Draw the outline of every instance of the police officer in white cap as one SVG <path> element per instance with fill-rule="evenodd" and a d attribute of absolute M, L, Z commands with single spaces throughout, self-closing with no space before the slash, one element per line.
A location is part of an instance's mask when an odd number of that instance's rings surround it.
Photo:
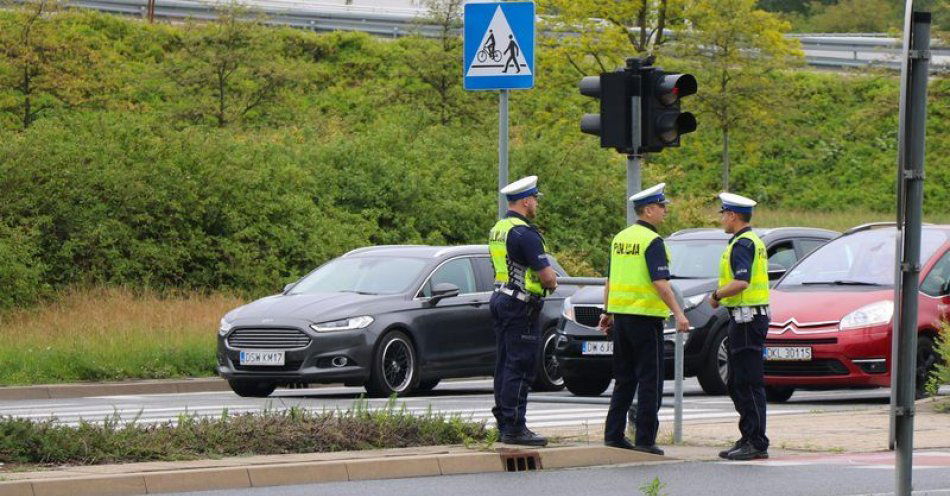
<path fill-rule="evenodd" d="M 719 453 L 720 457 L 731 460 L 747 460 L 768 458 L 769 440 L 766 436 L 766 398 L 764 380 L 764 362 L 763 351 L 769 323 L 769 282 L 767 269 L 768 261 L 766 247 L 760 238 L 753 232 L 750 224 L 755 201 L 732 193 L 721 193 L 720 221 L 726 233 L 733 235 L 720 261 L 718 289 L 711 293 L 710 302 L 713 308 L 723 305 L 729 310 L 730 320 L 728 330 L 728 389 L 736 410 L 740 414 L 739 425 L 741 437 L 732 447 Z"/>
<path fill-rule="evenodd" d="M 630 197 L 639 220 L 615 236 L 611 244 L 609 276 L 605 288 L 606 313 L 601 315 L 600 326 L 613 339 L 613 368 L 615 383 L 605 424 L 605 445 L 661 455 L 665 452 L 655 445 L 659 425 L 658 414 L 663 394 L 664 370 L 664 345 L 663 335 L 664 321 L 673 313 L 678 332 L 688 332 L 689 323 L 683 311 L 677 302 L 670 283 L 669 254 L 657 229 L 666 216 L 668 203 L 664 193 L 665 183 L 661 183 Z M 625 437 L 626 419 L 635 394 L 638 398 L 635 419 L 636 432 L 634 444 Z"/>
<path fill-rule="evenodd" d="M 545 446 L 548 440 L 527 429 L 525 417 L 528 391 L 535 378 L 541 343 L 541 334 L 538 322 L 544 296 L 556 288 L 556 274 L 547 257 L 543 237 L 531 222 L 537 214 L 539 191 L 537 187 L 537 176 L 529 176 L 510 184 L 501 190 L 508 200 L 508 209 L 505 218 L 497 222 L 490 232 L 489 247 L 495 274 L 496 290 L 490 301 L 497 347 L 494 387 L 495 405 L 492 409 L 503 443 L 537 446 Z"/>

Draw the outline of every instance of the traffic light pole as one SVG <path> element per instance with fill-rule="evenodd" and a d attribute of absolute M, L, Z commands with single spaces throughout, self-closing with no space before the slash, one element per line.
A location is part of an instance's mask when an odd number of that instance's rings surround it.
<path fill-rule="evenodd" d="M 508 151 L 509 139 L 509 114 L 508 110 L 509 96 L 509 91 L 505 89 L 501 89 L 499 97 L 499 157 L 498 190 L 500 192 L 508 183 L 508 161 L 509 155 Z M 498 196 L 498 218 L 503 219 L 507 211 L 507 203 L 504 197 L 499 193 Z"/>
<path fill-rule="evenodd" d="M 626 199 L 642 190 L 641 181 L 641 156 L 632 154 L 627 156 L 627 195 L 625 199 L 626 206 L 626 217 L 627 225 L 633 224 L 637 219 L 633 203 L 626 200 Z"/>

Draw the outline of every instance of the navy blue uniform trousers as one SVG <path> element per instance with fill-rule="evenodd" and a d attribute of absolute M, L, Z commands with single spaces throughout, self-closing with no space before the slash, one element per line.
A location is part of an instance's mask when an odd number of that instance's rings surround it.
<path fill-rule="evenodd" d="M 502 293 L 496 292 L 491 296 L 490 305 L 496 339 L 496 363 L 494 379 L 494 389 L 495 405 L 492 410 L 500 432 L 506 434 L 517 435 L 526 429 L 525 419 L 528 393 L 536 375 L 540 343 L 539 313 L 544 302 L 528 303 Z"/>
<path fill-rule="evenodd" d="M 663 318 L 622 314 L 615 314 L 612 332 L 614 347 L 613 354 L 614 388 L 605 424 L 605 441 L 619 441 L 625 437 L 626 421 L 634 396 L 638 397 L 635 421 L 636 431 L 635 444 L 639 446 L 650 446 L 655 445 L 659 424 L 658 412 L 662 401 L 664 374 L 663 335 Z"/>
<path fill-rule="evenodd" d="M 729 347 L 728 368 L 729 372 L 727 383 L 729 394 L 740 417 L 739 428 L 741 435 L 740 441 L 750 443 L 757 449 L 766 450 L 769 445 L 769 440 L 766 436 L 766 400 L 764 378 L 764 359 L 763 352 L 768 329 L 769 317 L 756 314 L 751 322 L 739 324 L 730 316 L 728 331 Z"/>

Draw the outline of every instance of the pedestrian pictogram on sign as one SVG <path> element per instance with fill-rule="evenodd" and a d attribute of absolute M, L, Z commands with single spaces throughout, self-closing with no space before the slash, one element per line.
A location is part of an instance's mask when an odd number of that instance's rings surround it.
<path fill-rule="evenodd" d="M 502 3 L 469 3 L 465 5 L 465 70 L 464 85 L 466 89 L 506 89 L 529 88 L 533 87 L 534 43 L 534 4 L 530 2 L 506 2 Z"/>

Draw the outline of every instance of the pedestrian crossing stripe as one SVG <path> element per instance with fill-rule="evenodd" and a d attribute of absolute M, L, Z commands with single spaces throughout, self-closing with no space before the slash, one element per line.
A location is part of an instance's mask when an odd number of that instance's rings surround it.
<path fill-rule="evenodd" d="M 531 69 L 525 58 L 522 46 L 513 32 L 501 7 L 497 6 L 492 18 L 484 33 L 478 46 L 479 50 L 471 61 L 466 74 L 470 77 L 477 76 L 505 76 L 532 75 Z"/>

